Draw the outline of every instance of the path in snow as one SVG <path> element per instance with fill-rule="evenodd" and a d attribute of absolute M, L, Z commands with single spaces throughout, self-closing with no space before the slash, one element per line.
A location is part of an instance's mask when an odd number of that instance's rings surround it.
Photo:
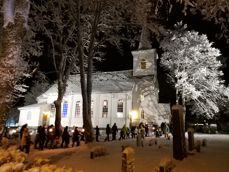
<path fill-rule="evenodd" d="M 108 152 L 108 155 L 103 156 L 90 159 L 90 145 L 86 145 L 82 143 L 80 147 L 68 148 L 62 148 L 50 150 L 46 148 L 44 151 L 40 151 L 32 149 L 30 156 L 30 158 L 38 157 L 47 158 L 51 159 L 51 162 L 59 166 L 71 167 L 74 172 L 81 170 L 85 172 L 121 172 L 121 155 L 122 157 L 121 148 L 122 145 L 128 145 L 132 146 L 135 150 L 135 172 L 154 172 L 156 167 L 158 167 L 160 160 L 167 156 L 172 157 L 172 140 L 167 140 L 163 138 L 159 138 L 159 144 L 155 145 L 149 146 L 149 140 L 154 137 L 147 137 L 144 142 L 145 142 L 144 147 L 136 147 L 136 139 L 129 139 L 121 141 L 103 142 L 96 143 L 96 144 L 105 146 Z M 205 138 L 207 141 L 207 147 L 201 147 L 201 152 L 190 155 L 182 161 L 174 160 L 176 167 L 172 170 L 175 172 L 229 172 L 229 135 L 223 135 L 217 134 L 211 135 L 195 134 L 195 140 L 201 140 Z"/>

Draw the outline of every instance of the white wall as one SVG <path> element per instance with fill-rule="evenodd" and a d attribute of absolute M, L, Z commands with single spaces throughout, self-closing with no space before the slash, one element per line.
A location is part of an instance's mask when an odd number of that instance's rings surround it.
<path fill-rule="evenodd" d="M 97 119 L 98 119 L 98 123 L 95 125 L 98 125 L 100 127 L 106 127 L 107 124 L 110 124 L 111 127 L 115 122 L 120 129 L 125 123 L 128 127 L 129 123 L 129 114 L 131 110 L 132 106 L 131 96 L 131 92 L 124 92 L 122 93 L 118 93 L 102 94 L 100 95 L 98 107 L 98 113 L 99 115 Z M 103 119 L 102 114 L 103 100 L 108 100 L 108 117 Z M 123 100 L 123 117 L 118 117 L 117 114 L 117 108 L 118 100 L 121 99 Z"/>
<path fill-rule="evenodd" d="M 31 107 L 33 108 L 29 108 L 20 110 L 19 122 L 19 126 L 23 126 L 22 125 L 27 123 L 29 127 L 35 127 L 39 125 L 40 111 L 40 107 Z M 31 118 L 29 121 L 28 117 L 27 119 L 29 111 L 31 114 Z"/>

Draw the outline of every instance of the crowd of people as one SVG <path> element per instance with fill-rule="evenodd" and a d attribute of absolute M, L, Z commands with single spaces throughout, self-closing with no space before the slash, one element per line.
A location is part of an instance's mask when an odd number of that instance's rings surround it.
<path fill-rule="evenodd" d="M 72 147 L 76 146 L 80 146 L 80 142 L 84 140 L 84 132 L 75 126 L 73 130 L 66 126 L 61 133 L 60 137 L 57 137 L 55 133 L 55 125 L 49 125 L 48 127 L 42 126 L 38 126 L 36 134 L 34 141 L 32 142 L 27 123 L 21 127 L 20 132 L 20 142 L 19 146 L 20 150 L 29 153 L 31 143 L 33 143 L 35 149 L 43 150 L 45 148 L 50 148 L 50 149 L 59 147 L 64 148 L 70 147 L 70 142 Z M 137 139 L 137 145 L 143 145 L 143 139 L 149 136 L 149 128 L 148 124 L 141 123 L 137 126 L 133 125 L 131 127 L 127 127 L 125 123 L 122 128 L 118 129 L 118 128 L 115 122 L 110 128 L 110 124 L 107 124 L 105 131 L 106 135 L 104 140 L 102 140 L 100 129 L 97 125 L 95 128 L 95 138 L 96 142 L 103 141 L 108 141 L 123 140 L 128 138 Z M 163 133 L 167 139 L 168 138 L 169 128 L 168 123 L 167 125 L 164 121 L 159 128 L 154 128 L 154 135 L 159 138 Z M 119 132 L 119 136 L 117 136 L 118 134 Z"/>
<path fill-rule="evenodd" d="M 45 148 L 50 148 L 48 149 L 57 148 L 59 145 L 61 148 L 65 147 L 65 148 L 69 147 L 70 142 L 70 138 L 72 138 L 71 146 L 80 146 L 80 140 L 84 141 L 84 133 L 79 130 L 76 126 L 73 131 L 69 131 L 69 127 L 67 125 L 63 130 L 63 132 L 61 132 L 61 137 L 56 136 L 55 130 L 55 126 L 53 125 L 49 125 L 48 127 L 44 126 L 38 126 L 34 140 L 31 139 L 31 136 L 27 124 L 25 124 L 21 127 L 19 137 L 20 140 L 19 143 L 19 149 L 24 152 L 29 153 L 31 144 L 33 143 L 35 149 L 43 150 Z"/>

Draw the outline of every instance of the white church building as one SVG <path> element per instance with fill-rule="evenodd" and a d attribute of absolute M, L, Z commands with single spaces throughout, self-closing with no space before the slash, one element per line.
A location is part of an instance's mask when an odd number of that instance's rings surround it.
<path fill-rule="evenodd" d="M 111 127 L 115 122 L 120 129 L 125 123 L 128 127 L 131 123 L 136 125 L 141 122 L 155 124 L 159 125 L 163 122 L 169 122 L 171 115 L 170 108 L 170 104 L 166 103 L 159 103 L 158 98 L 159 90 L 157 76 L 157 54 L 155 49 L 151 49 L 149 50 L 145 50 L 133 51 L 133 70 L 118 71 L 110 72 L 97 72 L 93 73 L 93 78 L 91 112 L 93 128 L 97 125 L 101 128 L 105 128 L 108 123 Z M 37 103 L 19 108 L 20 112 L 19 119 L 19 126 L 27 123 L 29 127 L 36 127 L 40 125 L 46 125 L 55 124 L 55 109 L 54 102 L 57 98 L 57 84 L 53 84 L 46 92 L 37 97 Z M 68 85 L 62 104 L 62 114 L 61 123 L 63 127 L 66 126 L 72 127 L 76 126 L 81 127 L 83 126 L 82 110 L 82 100 L 80 82 L 80 76 L 78 75 L 71 75 L 67 84 Z"/>

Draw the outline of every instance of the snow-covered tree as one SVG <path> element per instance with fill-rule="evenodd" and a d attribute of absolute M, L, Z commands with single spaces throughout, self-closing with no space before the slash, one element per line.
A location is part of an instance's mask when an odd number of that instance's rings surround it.
<path fill-rule="evenodd" d="M 24 91 L 24 88 L 18 85 L 17 85 L 19 80 L 24 74 L 27 65 L 21 56 L 22 52 L 22 44 L 26 29 L 28 14 L 29 7 L 29 3 L 26 1 L 20 0 L 22 1 L 18 2 L 8 0 L 4 0 L 2 5 L 3 19 L 1 33 L 0 66 L 0 79 L 1 77 L 0 86 L 0 114 L 5 115 L 11 103 L 15 97 L 15 90 Z"/>
<path fill-rule="evenodd" d="M 27 87 L 24 83 L 23 78 L 30 76 L 28 65 L 28 60 L 31 54 L 34 55 L 40 55 L 39 47 L 40 49 L 39 42 L 34 42 L 34 39 L 29 39 L 34 37 L 35 35 L 29 30 L 28 23 L 30 4 L 28 0 L 4 0 L 0 2 L 1 11 L 0 16 L 0 64 L 0 79 L 1 77 L 0 86 L 0 124 L 2 125 L 6 119 L 6 115 L 10 107 L 15 100 L 17 98 L 22 96 L 22 93 L 26 91 Z"/>
<path fill-rule="evenodd" d="M 206 115 L 207 117 L 211 117 L 215 115 L 219 110 L 218 103 L 222 103 L 229 95 L 228 88 L 224 87 L 224 82 L 222 78 L 223 73 L 220 69 L 222 65 L 220 61 L 217 59 L 220 55 L 220 51 L 212 46 L 213 43 L 209 42 L 207 36 L 194 31 L 186 31 L 183 26 L 182 29 L 178 23 L 177 30 L 172 32 L 161 42 L 161 46 L 164 52 L 163 53 L 160 60 L 160 64 L 168 73 L 169 80 L 174 84 L 176 91 L 176 98 L 177 104 L 180 99 L 183 104 L 191 103 L 193 106 L 192 112 L 201 115 Z"/>

